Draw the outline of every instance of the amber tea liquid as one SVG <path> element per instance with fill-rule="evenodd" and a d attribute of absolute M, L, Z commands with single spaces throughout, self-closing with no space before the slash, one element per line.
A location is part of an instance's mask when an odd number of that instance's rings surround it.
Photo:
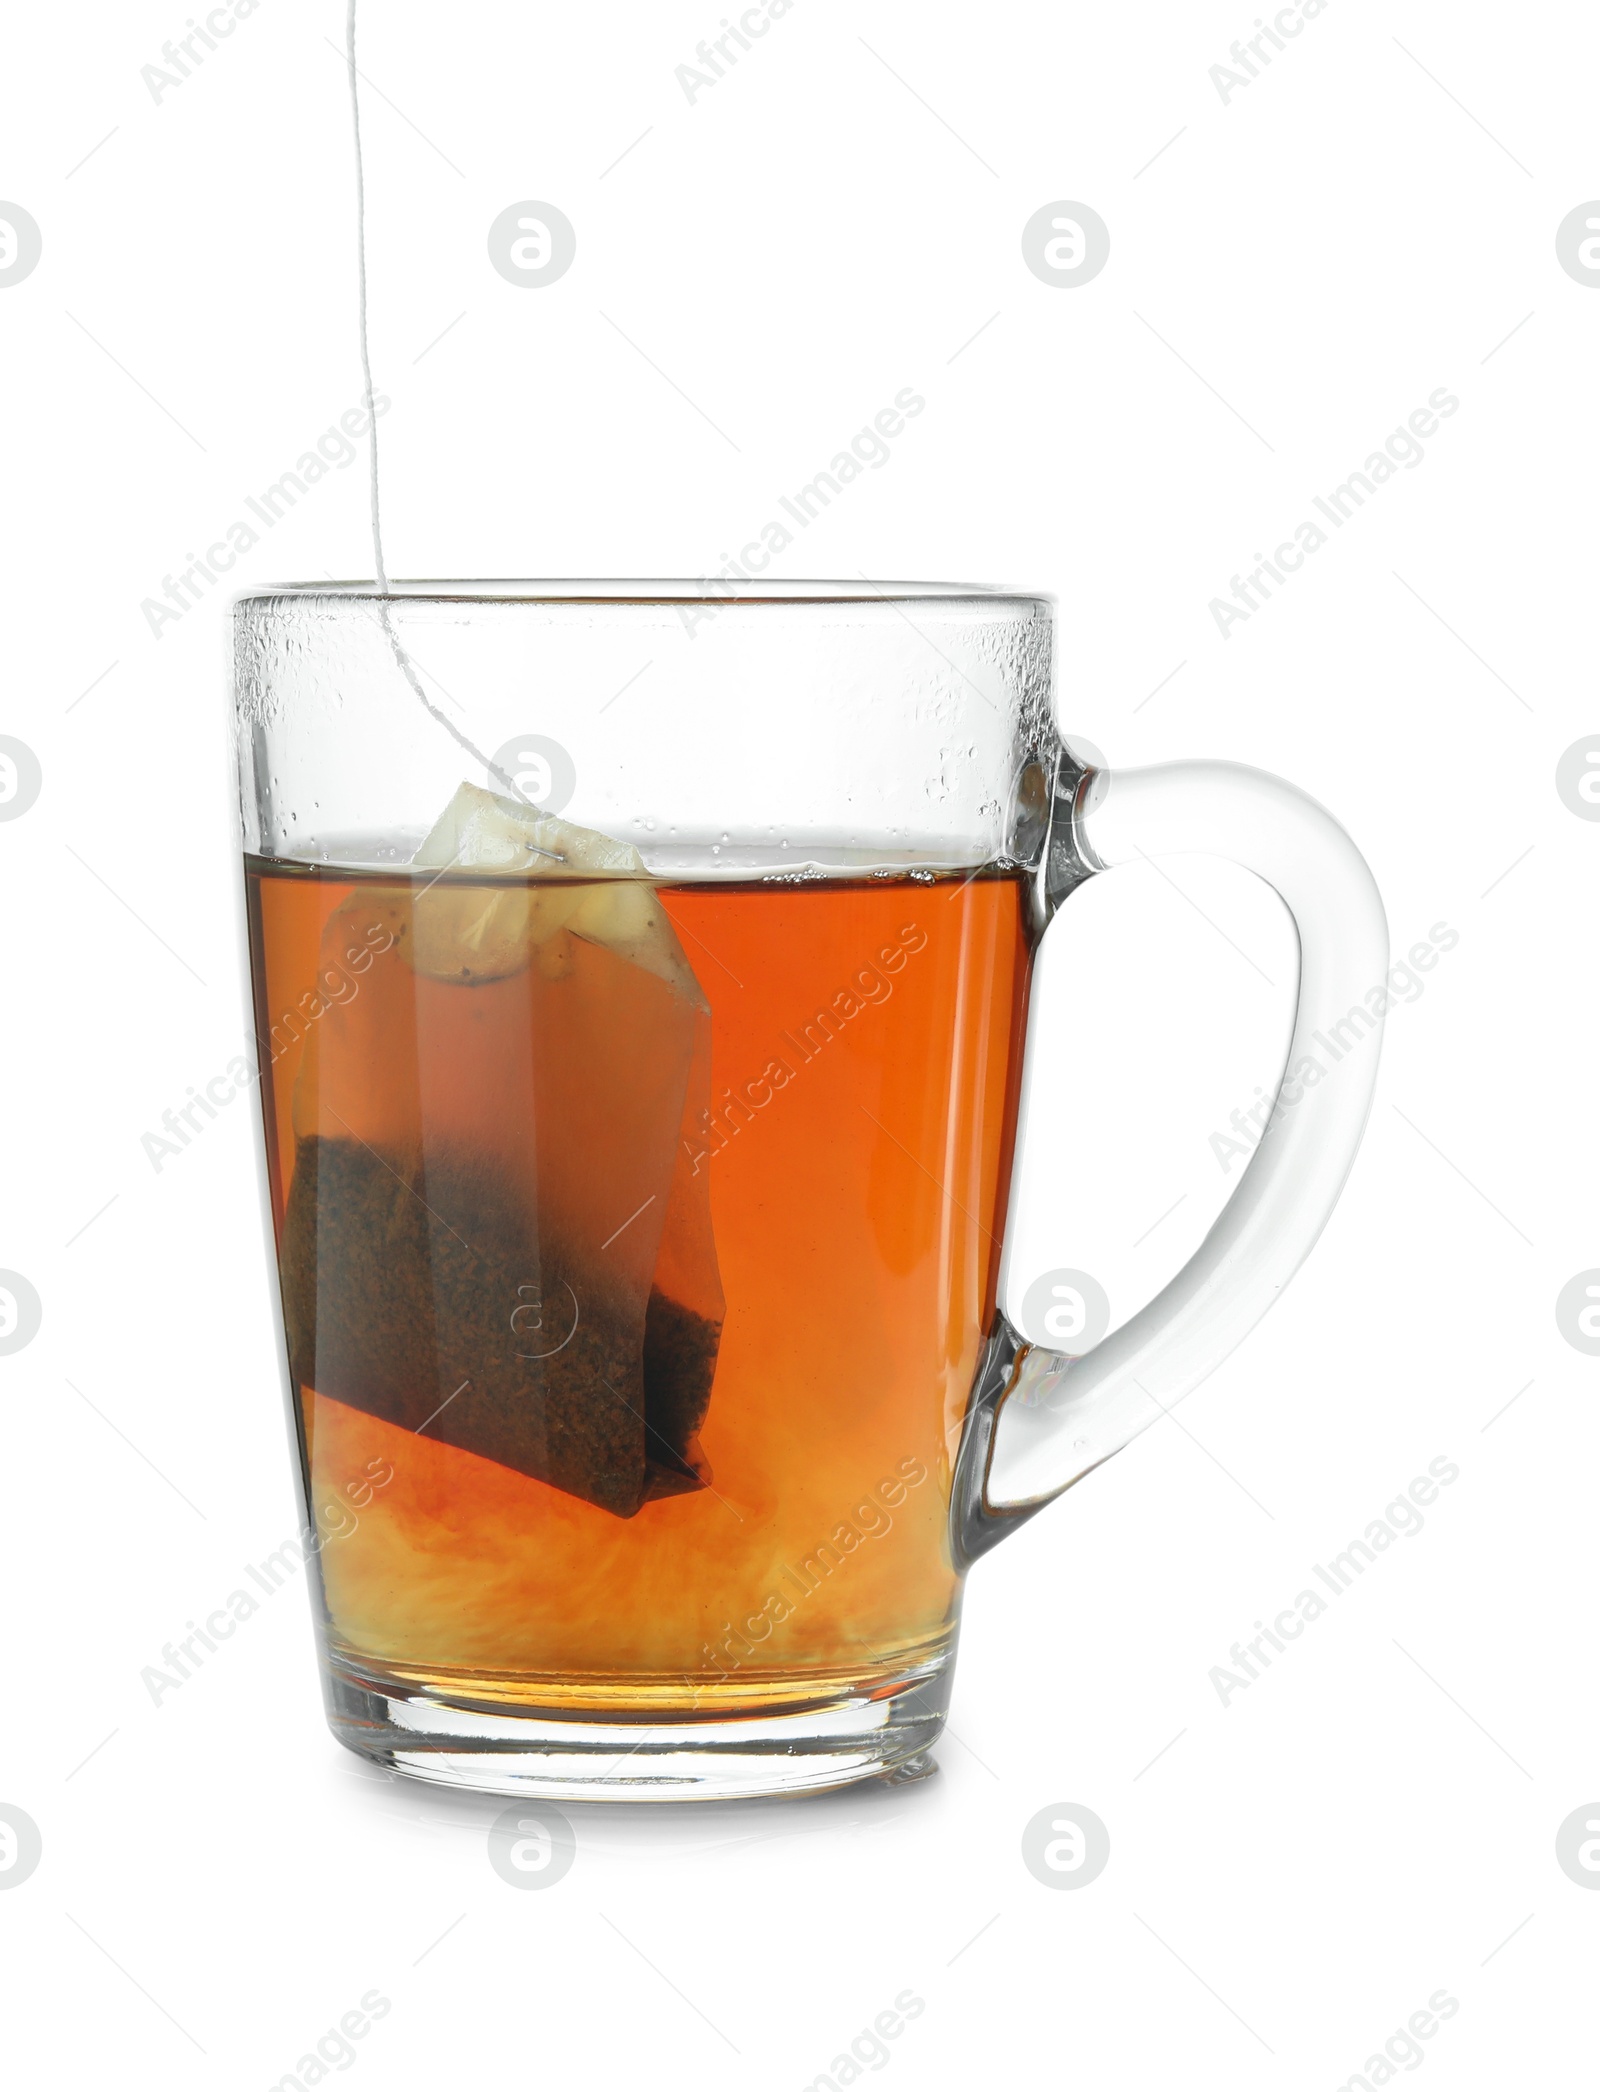
<path fill-rule="evenodd" d="M 453 1377 L 449 1359 L 427 1361 L 404 1424 L 298 1381 L 294 1397 L 332 1659 L 356 1675 L 556 1708 L 753 1711 L 859 1689 L 939 1658 L 950 1636 L 956 1587 L 946 1536 L 951 1468 L 981 1346 L 993 1318 L 1031 959 L 1021 878 L 999 874 L 665 885 L 658 892 L 711 1008 L 710 1109 L 689 1129 L 678 1164 L 707 1188 L 724 1307 L 694 1471 L 622 1512 L 442 1439 L 442 1419 L 420 1416 Z M 275 1224 L 282 1258 L 296 1175 L 316 1150 L 295 1132 L 317 1078 L 318 1028 L 334 1022 L 360 1066 L 344 1071 L 338 1143 L 323 1143 L 317 1256 L 340 1255 L 339 1227 L 361 1227 L 335 1159 L 365 1185 L 392 1184 L 393 1227 L 409 1227 L 407 1159 L 468 1111 L 501 1110 L 511 1160 L 541 1035 L 509 1029 L 509 999 L 481 987 L 421 983 L 409 998 L 383 986 L 383 939 L 423 875 L 360 872 L 247 860 L 251 945 Z M 492 1222 L 469 1176 L 430 1190 L 430 1225 L 477 1254 Z M 608 1188 L 627 1179 L 628 1106 L 620 1095 L 583 1177 L 603 1226 Z M 509 1350 L 560 1314 L 532 1291 L 504 1314 Z M 337 909 L 341 964 L 330 973 L 324 935 Z M 642 1019 L 618 986 L 617 1038 Z M 410 1311 L 381 1290 L 373 1287 L 388 1321 Z"/>

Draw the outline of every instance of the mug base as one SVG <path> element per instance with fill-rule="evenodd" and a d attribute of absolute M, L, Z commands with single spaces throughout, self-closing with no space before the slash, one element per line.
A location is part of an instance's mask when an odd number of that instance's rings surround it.
<path fill-rule="evenodd" d="M 571 1802 L 719 1801 L 821 1792 L 872 1779 L 898 1784 L 926 1777 L 936 1769 L 931 1753 L 944 1727 L 954 1651 L 946 1649 L 935 1659 L 854 1693 L 799 1708 L 697 1719 L 603 1719 L 529 1705 L 510 1710 L 461 1701 L 357 1671 L 342 1660 L 331 1664 L 326 1678 L 330 1726 L 336 1738 L 368 1762 L 412 1779 L 481 1792 Z"/>

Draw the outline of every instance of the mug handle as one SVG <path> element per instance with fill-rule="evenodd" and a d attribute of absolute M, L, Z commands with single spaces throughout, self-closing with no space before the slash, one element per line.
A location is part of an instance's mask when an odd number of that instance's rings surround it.
<path fill-rule="evenodd" d="M 1118 864 L 1193 852 L 1224 857 L 1264 879 L 1285 901 L 1299 940 L 1299 979 L 1291 1040 L 1265 1131 L 1234 1191 L 1200 1247 L 1163 1290 L 1128 1321 L 1080 1356 L 1031 1344 L 1000 1314 L 984 1356 L 957 1459 L 952 1509 L 952 1550 L 962 1568 L 1138 1435 L 1221 1364 L 1277 1297 L 1319 1236 L 1349 1173 L 1370 1111 L 1381 1041 L 1389 953 L 1386 917 L 1372 872 L 1343 828 L 1308 794 L 1267 773 L 1231 763 L 1190 761 L 1130 771 L 1084 770 L 1064 756 L 1044 866 L 1047 908 L 1092 874 Z M 1360 1040 L 1341 1052 L 1326 1032 L 1358 1008 Z"/>

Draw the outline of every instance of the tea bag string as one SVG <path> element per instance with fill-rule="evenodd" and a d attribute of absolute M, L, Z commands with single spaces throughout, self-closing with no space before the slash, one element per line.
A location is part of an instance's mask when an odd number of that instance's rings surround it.
<path fill-rule="evenodd" d="M 369 514 L 376 577 L 381 594 L 388 597 L 388 582 L 382 546 L 378 446 L 374 411 L 374 390 L 371 370 L 368 319 L 368 294 L 365 237 L 365 190 L 355 46 L 357 0 L 347 0 L 347 63 L 353 130 L 356 213 L 357 283 L 359 342 L 364 397 L 369 423 Z"/>
<path fill-rule="evenodd" d="M 369 442 L 369 510 L 375 572 L 379 592 L 377 604 L 379 618 L 399 669 L 423 708 L 512 798 L 522 798 L 512 777 L 481 751 L 429 698 L 395 630 L 389 608 L 390 587 L 382 548 L 379 455 L 370 354 L 365 228 L 365 190 L 356 57 L 356 0 L 347 0 L 347 57 L 355 164 L 357 289 L 360 353 Z"/>

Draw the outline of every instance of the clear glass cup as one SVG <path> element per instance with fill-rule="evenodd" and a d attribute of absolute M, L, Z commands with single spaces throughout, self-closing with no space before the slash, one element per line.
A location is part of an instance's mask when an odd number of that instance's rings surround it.
<path fill-rule="evenodd" d="M 333 1733 L 371 1761 L 429 1780 L 563 1800 L 761 1795 L 925 1771 L 945 1717 L 963 1580 L 973 1561 L 1196 1385 L 1261 1316 L 1316 1239 L 1350 1166 L 1370 1103 L 1378 1045 L 1323 1068 L 1312 1030 L 1363 1001 L 1387 969 L 1387 928 L 1370 872 L 1334 819 L 1290 785 L 1232 764 L 1185 763 L 1126 773 L 1084 768 L 1056 731 L 1051 598 L 944 584 L 479 582 L 291 586 L 241 597 L 235 611 L 237 745 L 266 1168 L 303 1526 Z M 1081 1356 L 1028 1344 L 998 1307 L 1033 952 L 1072 890 L 1108 864 L 1193 850 L 1233 858 L 1274 885 L 1295 918 L 1302 964 L 1279 1107 L 1216 1226 L 1160 1296 Z"/>

